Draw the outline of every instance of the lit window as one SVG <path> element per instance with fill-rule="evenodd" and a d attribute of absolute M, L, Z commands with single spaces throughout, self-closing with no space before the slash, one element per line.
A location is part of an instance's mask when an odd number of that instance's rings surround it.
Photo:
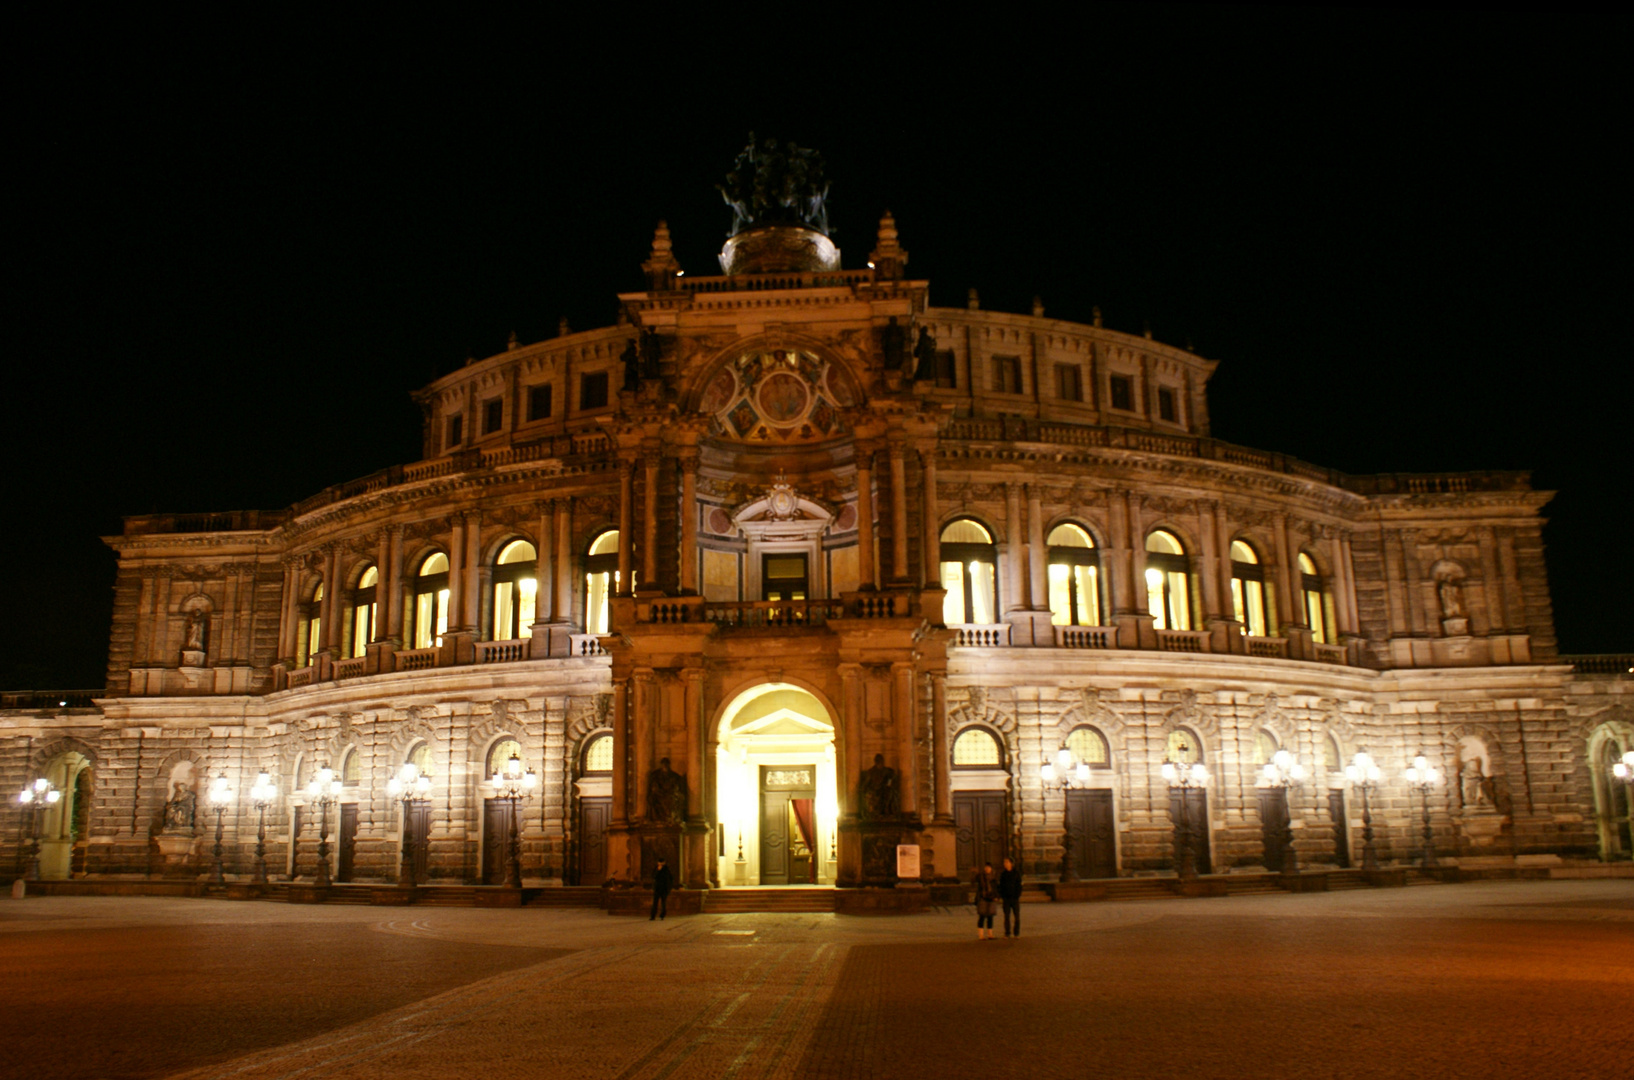
<path fill-rule="evenodd" d="M 1147 536 L 1145 577 L 1148 599 L 1148 607 L 1157 629 L 1188 630 L 1192 627 L 1189 580 L 1189 564 L 1182 545 L 1174 535 L 1158 529 Z"/>
<path fill-rule="evenodd" d="M 1176 729 L 1170 733 L 1167 740 L 1165 760 L 1180 764 L 1191 764 L 1202 760 L 1200 742 L 1194 733 L 1184 729 Z"/>
<path fill-rule="evenodd" d="M 432 752 L 430 745 L 425 742 L 420 742 L 413 747 L 408 756 L 407 761 L 415 765 L 420 775 L 430 777 L 434 775 Z"/>
<path fill-rule="evenodd" d="M 303 606 L 304 629 L 298 634 L 296 667 L 304 667 L 314 662 L 313 658 L 322 650 L 322 638 L 321 615 L 324 591 L 321 581 L 315 588 L 310 601 Z"/>
<path fill-rule="evenodd" d="M 601 734 L 592 738 L 586 747 L 584 753 L 584 772 L 589 773 L 610 773 L 613 767 L 614 757 L 614 740 L 612 734 Z"/>
<path fill-rule="evenodd" d="M 1105 766 L 1109 764 L 1109 752 L 1105 737 L 1093 728 L 1080 726 L 1074 729 L 1067 737 L 1066 744 L 1074 759 L 1074 764 L 1081 763 L 1093 766 Z"/>
<path fill-rule="evenodd" d="M 1052 625 L 1102 625 L 1098 583 L 1098 553 L 1089 534 L 1081 527 L 1070 523 L 1057 526 L 1048 536 L 1048 590 Z"/>
<path fill-rule="evenodd" d="M 343 784 L 357 786 L 361 781 L 361 754 L 357 747 L 351 747 L 345 751 L 340 772 Z"/>
<path fill-rule="evenodd" d="M 1331 600 L 1327 595 L 1315 564 L 1308 554 L 1301 552 L 1298 557 L 1298 564 L 1301 577 L 1301 592 L 1303 613 L 1311 632 L 1313 641 L 1325 644 L 1332 643 L 1334 637 L 1331 604 Z"/>
<path fill-rule="evenodd" d="M 1327 733 L 1319 746 L 1320 759 L 1319 766 L 1324 771 L 1340 771 L 1343 767 L 1343 759 L 1337 742 L 1333 734 Z"/>
<path fill-rule="evenodd" d="M 598 535 L 591 545 L 585 562 L 586 578 L 585 631 L 591 634 L 604 634 L 609 632 L 610 597 L 618 591 L 618 566 L 619 534 L 617 530 L 609 530 Z"/>
<path fill-rule="evenodd" d="M 350 656 L 359 657 L 366 655 L 368 643 L 374 639 L 377 624 L 377 612 L 378 575 L 376 566 L 369 566 L 364 570 L 351 597 L 352 608 Z"/>
<path fill-rule="evenodd" d="M 807 557 L 804 553 L 763 554 L 762 573 L 763 599 L 768 600 L 806 600 L 808 595 L 808 580 Z"/>
<path fill-rule="evenodd" d="M 982 728 L 970 728 L 961 733 L 956 739 L 953 748 L 953 765 L 964 767 L 997 767 L 1002 765 L 1002 757 L 999 744 L 992 734 Z"/>
<path fill-rule="evenodd" d="M 996 604 L 995 585 L 996 551 L 990 532 L 971 519 L 960 519 L 946 526 L 941 535 L 941 582 L 946 592 L 943 621 L 947 624 L 990 624 L 996 622 Z"/>
<path fill-rule="evenodd" d="M 1234 617 L 1243 627 L 1246 634 L 1253 637 L 1266 637 L 1271 623 L 1266 597 L 1266 588 L 1263 565 L 1258 555 L 1248 543 L 1237 539 L 1230 547 L 1232 577 L 1231 583 Z"/>
<path fill-rule="evenodd" d="M 449 563 L 445 554 L 437 552 L 424 559 L 415 581 L 415 594 L 413 634 L 414 648 L 421 649 L 440 646 L 448 628 L 449 582 Z"/>
<path fill-rule="evenodd" d="M 498 773 L 503 773 L 507 763 L 512 756 L 521 757 L 521 745 L 515 738 L 503 738 L 492 746 L 488 755 L 486 777 L 491 777 Z"/>
<path fill-rule="evenodd" d="M 535 619 L 537 587 L 537 551 L 531 543 L 519 539 L 508 543 L 500 552 L 493 574 L 493 639 L 498 640 L 511 640 L 531 637 L 531 627 Z"/>
<path fill-rule="evenodd" d="M 1279 747 L 1277 739 L 1264 729 L 1258 729 L 1255 733 L 1254 741 L 1253 762 L 1254 766 L 1262 766 L 1273 761 Z"/>

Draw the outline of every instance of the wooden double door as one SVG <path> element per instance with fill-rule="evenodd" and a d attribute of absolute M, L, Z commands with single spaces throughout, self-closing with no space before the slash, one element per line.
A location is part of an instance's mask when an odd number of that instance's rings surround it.
<path fill-rule="evenodd" d="M 817 879 L 817 839 L 814 813 L 815 797 L 815 766 L 760 766 L 760 885 L 815 884 Z"/>
<path fill-rule="evenodd" d="M 1170 812 L 1174 827 L 1174 843 L 1177 863 L 1184 833 L 1196 872 L 1200 874 L 1212 874 L 1212 866 L 1210 854 L 1207 800 L 1205 791 L 1193 788 L 1186 790 L 1186 802 L 1182 805 L 1180 789 L 1171 789 L 1170 800 Z"/>
<path fill-rule="evenodd" d="M 612 817 L 612 798 L 605 796 L 586 796 L 580 798 L 579 809 L 578 853 L 578 884 L 582 886 L 600 886 L 607 878 L 608 860 L 607 831 Z"/>
<path fill-rule="evenodd" d="M 1117 871 L 1113 792 L 1107 788 L 1067 792 L 1066 798 L 1066 838 L 1068 842 L 1072 876 L 1083 879 L 1116 877 Z"/>
<path fill-rule="evenodd" d="M 290 861 L 291 879 L 299 879 L 304 873 L 315 876 L 318 858 L 317 852 L 324 837 L 318 835 L 319 831 L 328 828 L 337 830 L 332 848 L 335 853 L 333 880 L 344 883 L 354 878 L 356 839 L 359 827 L 358 803 L 338 803 L 327 816 L 307 805 L 295 805 L 292 835 L 293 839 Z M 310 835 L 302 836 L 309 829 Z"/>
<path fill-rule="evenodd" d="M 953 809 L 956 832 L 956 871 L 960 881 L 968 881 L 985 863 L 1000 869 L 1004 858 L 1008 856 L 1008 797 L 1003 791 L 961 791 L 953 793 Z"/>

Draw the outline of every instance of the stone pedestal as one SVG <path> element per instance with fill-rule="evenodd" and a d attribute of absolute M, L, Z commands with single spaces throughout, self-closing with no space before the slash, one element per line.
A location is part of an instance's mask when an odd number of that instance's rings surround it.
<path fill-rule="evenodd" d="M 186 833 L 161 833 L 153 839 L 160 857 L 156 870 L 161 877 L 178 878 L 194 876 L 198 871 L 198 863 L 193 857 L 196 845 L 202 845 L 202 839 Z"/>

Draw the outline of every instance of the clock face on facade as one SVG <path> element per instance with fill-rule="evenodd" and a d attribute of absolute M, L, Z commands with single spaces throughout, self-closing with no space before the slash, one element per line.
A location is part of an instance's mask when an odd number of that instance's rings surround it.
<path fill-rule="evenodd" d="M 848 376 L 808 352 L 782 349 L 746 352 L 721 367 L 707 385 L 698 408 L 712 418 L 711 434 L 748 442 L 781 443 L 821 442 L 845 433 L 841 410 L 856 403 L 858 396 Z"/>

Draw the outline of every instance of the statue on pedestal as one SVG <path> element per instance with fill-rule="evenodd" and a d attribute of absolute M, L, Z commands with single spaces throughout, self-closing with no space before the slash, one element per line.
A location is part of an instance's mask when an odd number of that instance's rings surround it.
<path fill-rule="evenodd" d="M 687 780 L 671 768 L 669 757 L 661 758 L 659 767 L 649 772 L 647 796 L 647 820 L 653 824 L 681 825 L 685 819 L 687 803 Z"/>
<path fill-rule="evenodd" d="M 858 787 L 858 802 L 859 816 L 866 820 L 884 820 L 896 817 L 900 812 L 900 804 L 897 774 L 895 770 L 885 765 L 883 754 L 876 754 L 873 766 L 860 775 Z"/>
<path fill-rule="evenodd" d="M 167 832 L 174 831 L 192 832 L 196 824 L 196 794 L 182 782 L 175 782 L 173 786 L 172 797 L 164 804 L 163 815 L 163 830 Z"/>

